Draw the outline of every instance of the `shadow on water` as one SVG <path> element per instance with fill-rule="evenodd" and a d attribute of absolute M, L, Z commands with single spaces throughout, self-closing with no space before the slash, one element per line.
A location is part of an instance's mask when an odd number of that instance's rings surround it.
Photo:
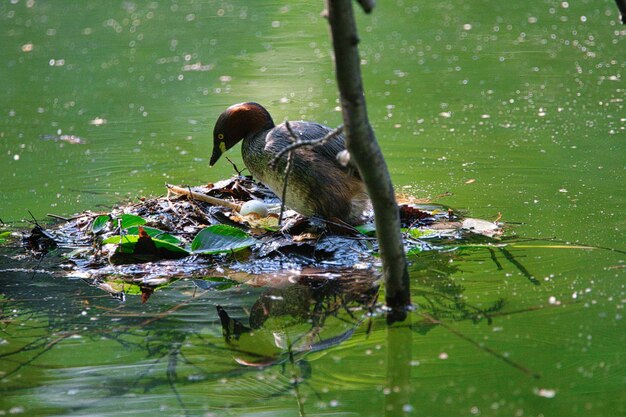
<path fill-rule="evenodd" d="M 33 397 L 26 409 L 41 412 L 118 414 L 121 408 L 136 415 L 158 408 L 192 415 L 202 410 L 263 408 L 268 398 L 283 404 L 283 409 L 297 408 L 302 416 L 328 392 L 318 387 L 315 360 L 327 354 L 352 349 L 371 338 L 386 340 L 386 378 L 377 382 L 383 385 L 385 415 L 394 416 L 411 411 L 411 379 L 414 338 L 426 336 L 438 327 L 530 376 L 535 376 L 533 372 L 456 330 L 449 323 L 491 321 L 492 317 L 501 313 L 506 300 L 499 298 L 485 306 L 477 306 L 464 300 L 465 288 L 452 277 L 459 269 L 453 260 L 461 255 L 457 252 L 431 252 L 423 255 L 412 267 L 413 297 L 417 308 L 404 323 L 386 327 L 378 299 L 380 295 L 379 278 L 371 269 L 355 270 L 306 269 L 300 272 L 272 273 L 260 288 L 248 284 L 206 285 L 190 279 L 179 279 L 164 285 L 141 285 L 135 296 L 111 298 L 111 290 L 84 280 L 69 281 L 61 275 L 43 271 L 59 270 L 58 260 L 52 256 L 39 260 L 28 259 L 15 253 L 4 253 L 11 260 L 4 272 L 1 306 L 3 340 L 11 340 L 0 348 L 3 385 L 0 389 L 13 407 L 24 407 L 19 400 Z M 118 399 L 124 398 L 123 408 Z"/>

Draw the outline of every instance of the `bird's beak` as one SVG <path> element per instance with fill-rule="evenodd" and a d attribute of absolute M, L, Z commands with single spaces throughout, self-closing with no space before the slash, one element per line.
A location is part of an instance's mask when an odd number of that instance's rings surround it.
<path fill-rule="evenodd" d="M 212 167 L 219 159 L 221 157 L 222 153 L 221 149 L 217 146 L 214 146 L 213 152 L 211 157 L 209 165 Z"/>

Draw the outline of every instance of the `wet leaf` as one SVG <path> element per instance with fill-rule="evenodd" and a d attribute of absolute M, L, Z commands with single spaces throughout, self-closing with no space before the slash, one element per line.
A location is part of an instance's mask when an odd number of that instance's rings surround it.
<path fill-rule="evenodd" d="M 416 255 L 422 252 L 423 251 L 422 247 L 418 246 L 414 246 L 405 253 L 409 256 L 414 255 Z"/>
<path fill-rule="evenodd" d="M 167 257 L 168 252 L 180 256 L 189 255 L 188 251 L 172 242 L 149 237 L 148 233 L 144 231 L 145 235 L 135 234 L 132 235 L 128 234 L 122 236 L 116 235 L 103 240 L 102 244 L 118 244 L 118 251 L 127 254 L 143 254 L 150 253 L 153 246 L 154 250 L 154 255 L 166 255 L 160 257 Z M 147 242 L 153 242 L 151 244 Z"/>
<path fill-rule="evenodd" d="M 127 295 L 141 295 L 141 286 L 138 284 L 121 280 L 110 280 L 105 283 L 110 287 L 111 291 L 122 292 Z"/>
<path fill-rule="evenodd" d="M 218 224 L 206 228 L 199 232 L 191 243 L 191 251 L 195 253 L 208 254 L 214 254 L 235 251 L 243 249 L 257 243 L 256 239 L 251 237 L 245 232 L 237 228 L 228 225 Z"/>
<path fill-rule="evenodd" d="M 146 220 L 139 216 L 130 214 L 124 214 L 118 217 L 121 221 L 121 225 L 122 229 L 126 229 L 131 227 L 134 226 L 142 225 L 146 223 Z"/>
<path fill-rule="evenodd" d="M 108 224 L 111 220 L 111 217 L 108 215 L 101 215 L 97 217 L 93 221 L 92 225 L 91 230 L 94 234 L 96 234 L 104 229 Z"/>
<path fill-rule="evenodd" d="M 142 303 L 147 302 L 151 295 L 156 291 L 162 288 L 169 286 L 169 282 L 164 285 L 155 285 L 136 282 L 120 279 L 111 279 L 113 280 L 100 281 L 98 286 L 105 291 L 119 296 L 121 294 L 124 299 L 126 295 L 137 296 L 141 296 Z"/>
<path fill-rule="evenodd" d="M 3 232 L 0 232 L 0 244 L 1 244 L 7 241 L 10 236 L 11 236 L 11 232 L 7 231 Z"/>
<path fill-rule="evenodd" d="M 159 229 L 145 226 L 133 226 L 125 230 L 130 235 L 139 235 L 139 227 L 140 227 L 151 237 L 158 240 L 171 243 L 176 245 L 181 243 L 180 239 Z"/>
<path fill-rule="evenodd" d="M 356 226 L 354 228 L 364 235 L 372 237 L 376 235 L 376 229 L 375 225 L 372 221 L 371 223 L 368 223 Z"/>
<path fill-rule="evenodd" d="M 431 236 L 436 233 L 434 230 L 430 229 L 410 228 L 408 231 L 409 236 L 418 239 Z"/>

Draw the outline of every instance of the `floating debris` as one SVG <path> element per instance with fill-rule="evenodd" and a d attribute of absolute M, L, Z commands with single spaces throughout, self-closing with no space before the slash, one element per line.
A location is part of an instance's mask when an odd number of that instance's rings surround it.
<path fill-rule="evenodd" d="M 41 140 L 51 141 L 60 142 L 58 141 L 65 142 L 71 144 L 86 144 L 85 140 L 79 136 L 73 135 L 61 134 L 63 135 L 41 135 Z"/>
<path fill-rule="evenodd" d="M 552 389 L 540 388 L 534 390 L 534 394 L 541 397 L 546 398 L 554 398 L 556 395 L 556 390 Z"/>
<path fill-rule="evenodd" d="M 99 117 L 97 117 L 89 121 L 89 124 L 96 126 L 100 126 L 106 124 L 107 122 L 107 120 L 103 118 Z"/>

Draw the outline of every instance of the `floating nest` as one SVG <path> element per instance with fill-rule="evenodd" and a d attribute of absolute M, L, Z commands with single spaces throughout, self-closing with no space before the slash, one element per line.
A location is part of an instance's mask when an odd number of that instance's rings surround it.
<path fill-rule="evenodd" d="M 376 282 L 380 265 L 371 213 L 364 224 L 355 227 L 335 221 L 303 217 L 292 211 L 281 212 L 280 200 L 266 187 L 245 176 L 236 176 L 217 183 L 194 187 L 177 187 L 168 185 L 168 195 L 155 198 L 141 198 L 139 202 L 115 208 L 108 213 L 86 212 L 50 227 L 43 227 L 38 223 L 23 239 L 24 247 L 37 258 L 52 252 L 63 257 L 62 273 L 69 277 L 79 278 L 120 298 L 132 291 L 143 294 L 181 278 L 195 279 L 200 287 L 227 286 L 233 282 L 274 287 L 301 280 L 319 279 L 326 280 L 347 276 Z M 469 235 L 491 240 L 503 234 L 501 224 L 477 219 L 464 219 L 447 207 L 413 199 L 399 198 L 404 241 L 407 253 L 415 253 L 435 249 L 443 244 L 467 239 Z M 242 205 L 253 200 L 261 203 L 258 210 L 241 210 Z"/>

